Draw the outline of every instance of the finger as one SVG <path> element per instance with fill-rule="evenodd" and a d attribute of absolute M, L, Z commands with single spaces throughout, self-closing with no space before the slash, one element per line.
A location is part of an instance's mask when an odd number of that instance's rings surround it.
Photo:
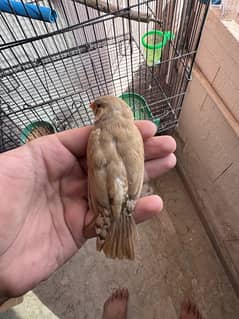
<path fill-rule="evenodd" d="M 136 222 L 136 223 L 140 223 L 149 219 L 159 214 L 163 207 L 163 203 L 161 198 L 159 196 L 155 195 L 151 195 L 151 196 L 144 197 L 139 199 L 136 204 L 134 217 Z"/>
<path fill-rule="evenodd" d="M 141 120 L 139 121 L 135 121 L 136 126 L 137 126 L 141 133 L 144 140 L 145 140 L 152 137 L 156 134 L 157 128 L 155 124 L 153 122 L 145 120 Z"/>
<path fill-rule="evenodd" d="M 82 230 L 85 224 L 84 223 L 84 216 L 80 215 L 83 214 L 88 211 L 88 201 L 87 201 L 83 199 L 79 199 L 74 201 L 73 202 L 71 198 L 65 198 L 64 201 L 64 205 L 68 207 L 67 214 L 65 214 L 65 220 L 68 227 L 74 240 L 78 247 L 79 248 L 84 244 L 85 240 L 82 235 Z"/>
<path fill-rule="evenodd" d="M 151 218 L 156 215 L 161 211 L 163 207 L 163 203 L 161 198 L 159 196 L 155 195 L 151 195 L 151 196 L 144 197 L 139 199 L 136 204 L 134 216 L 136 223 L 140 223 L 146 220 Z M 94 215 L 91 211 L 88 211 L 88 212 L 85 219 L 84 236 L 87 239 L 91 238 L 96 236 L 94 220 L 95 216 Z"/>
<path fill-rule="evenodd" d="M 92 130 L 92 126 L 84 126 L 86 127 L 77 128 L 69 130 L 59 133 L 55 135 L 60 141 L 71 153 L 77 157 L 80 157 L 85 155 L 89 135 L 91 130 Z"/>
<path fill-rule="evenodd" d="M 176 158 L 174 154 L 171 154 L 167 156 L 166 157 L 152 160 L 145 162 L 145 166 L 144 181 L 147 182 L 151 179 L 157 178 L 158 177 L 167 172 L 174 167 L 175 167 L 176 163 Z"/>
<path fill-rule="evenodd" d="M 81 168 L 85 175 L 89 174 L 88 173 L 87 161 L 86 157 L 82 157 L 79 161 Z"/>
<path fill-rule="evenodd" d="M 156 136 L 158 137 L 153 137 L 146 140 L 144 143 L 145 159 L 147 160 L 151 159 L 162 158 L 170 154 L 171 153 L 175 152 L 176 148 L 176 143 L 174 139 L 170 136 Z"/>
<path fill-rule="evenodd" d="M 91 210 L 89 210 L 86 215 L 85 218 L 83 232 L 85 239 L 88 239 L 96 236 L 95 224 L 95 220 L 96 218 L 94 214 Z"/>
<path fill-rule="evenodd" d="M 86 152 L 87 144 L 89 135 L 91 130 L 92 130 L 92 126 L 84 126 L 86 127 L 77 128 L 69 130 L 59 133 L 55 134 L 55 135 L 66 148 L 77 157 L 80 157 L 85 156 Z M 147 139 L 155 135 L 157 129 L 155 125 L 155 124 L 150 121 L 146 121 L 144 120 L 142 121 L 137 121 L 135 122 L 140 131 L 142 135 L 143 139 Z"/>

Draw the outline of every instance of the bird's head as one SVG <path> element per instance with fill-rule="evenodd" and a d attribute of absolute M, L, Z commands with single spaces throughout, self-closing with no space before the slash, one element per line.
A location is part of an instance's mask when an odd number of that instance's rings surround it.
<path fill-rule="evenodd" d="M 112 118 L 121 116 L 125 118 L 132 119 L 133 119 L 133 115 L 132 112 L 127 104 L 121 99 L 117 97 L 113 96 L 103 96 L 98 98 L 90 105 L 90 106 L 95 116 L 95 121 L 109 119 L 107 118 L 112 119 Z"/>

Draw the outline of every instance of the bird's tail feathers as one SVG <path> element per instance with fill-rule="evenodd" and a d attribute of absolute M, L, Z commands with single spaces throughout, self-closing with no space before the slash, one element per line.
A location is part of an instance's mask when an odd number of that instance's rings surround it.
<path fill-rule="evenodd" d="M 111 226 L 107 235 L 103 241 L 101 236 L 97 238 L 97 250 L 103 250 L 103 251 L 107 257 L 115 259 L 115 258 L 122 259 L 128 259 L 133 260 L 135 257 L 135 243 L 137 235 L 136 225 L 133 216 L 122 213 L 118 220 L 113 220 Z"/>

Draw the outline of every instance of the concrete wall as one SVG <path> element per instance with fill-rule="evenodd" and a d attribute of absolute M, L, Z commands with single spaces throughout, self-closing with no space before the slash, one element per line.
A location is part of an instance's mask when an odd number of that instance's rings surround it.
<path fill-rule="evenodd" d="M 228 29 L 228 25 L 220 21 L 217 12 L 210 10 L 202 38 L 193 74 L 193 79 L 188 90 L 176 135 L 178 142 L 178 166 L 190 188 L 199 206 L 199 213 L 219 255 L 239 295 L 239 137 L 239 38 L 239 26 L 234 22 L 233 35 Z"/>

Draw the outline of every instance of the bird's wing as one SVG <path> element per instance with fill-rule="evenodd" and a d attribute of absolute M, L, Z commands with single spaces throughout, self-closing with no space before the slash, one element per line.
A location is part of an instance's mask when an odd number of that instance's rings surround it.
<path fill-rule="evenodd" d="M 106 172 L 105 168 L 107 164 L 107 161 L 103 152 L 100 146 L 100 136 L 101 132 L 100 129 L 92 130 L 92 131 L 89 137 L 87 151 L 88 178 L 88 187 L 89 205 L 95 215 L 99 215 L 98 207 L 97 203 L 100 202 L 100 206 L 104 207 L 108 210 L 110 206 L 109 204 L 109 200 L 107 192 L 107 184 Z"/>
<path fill-rule="evenodd" d="M 87 154 L 88 172 L 89 197 L 90 207 L 93 211 L 95 215 L 104 214 L 111 213 L 116 216 L 121 210 L 122 203 L 124 202 L 127 191 L 127 176 L 125 168 L 121 158 L 118 156 L 115 143 L 112 136 L 106 132 L 102 132 L 99 128 L 92 131 L 89 138 Z"/>
<path fill-rule="evenodd" d="M 132 124 L 120 134 L 117 142 L 117 146 L 118 152 L 121 157 L 127 172 L 128 187 L 128 191 L 129 199 L 137 199 L 140 195 L 142 188 L 144 176 L 144 152 L 142 136 L 136 126 Z"/>

